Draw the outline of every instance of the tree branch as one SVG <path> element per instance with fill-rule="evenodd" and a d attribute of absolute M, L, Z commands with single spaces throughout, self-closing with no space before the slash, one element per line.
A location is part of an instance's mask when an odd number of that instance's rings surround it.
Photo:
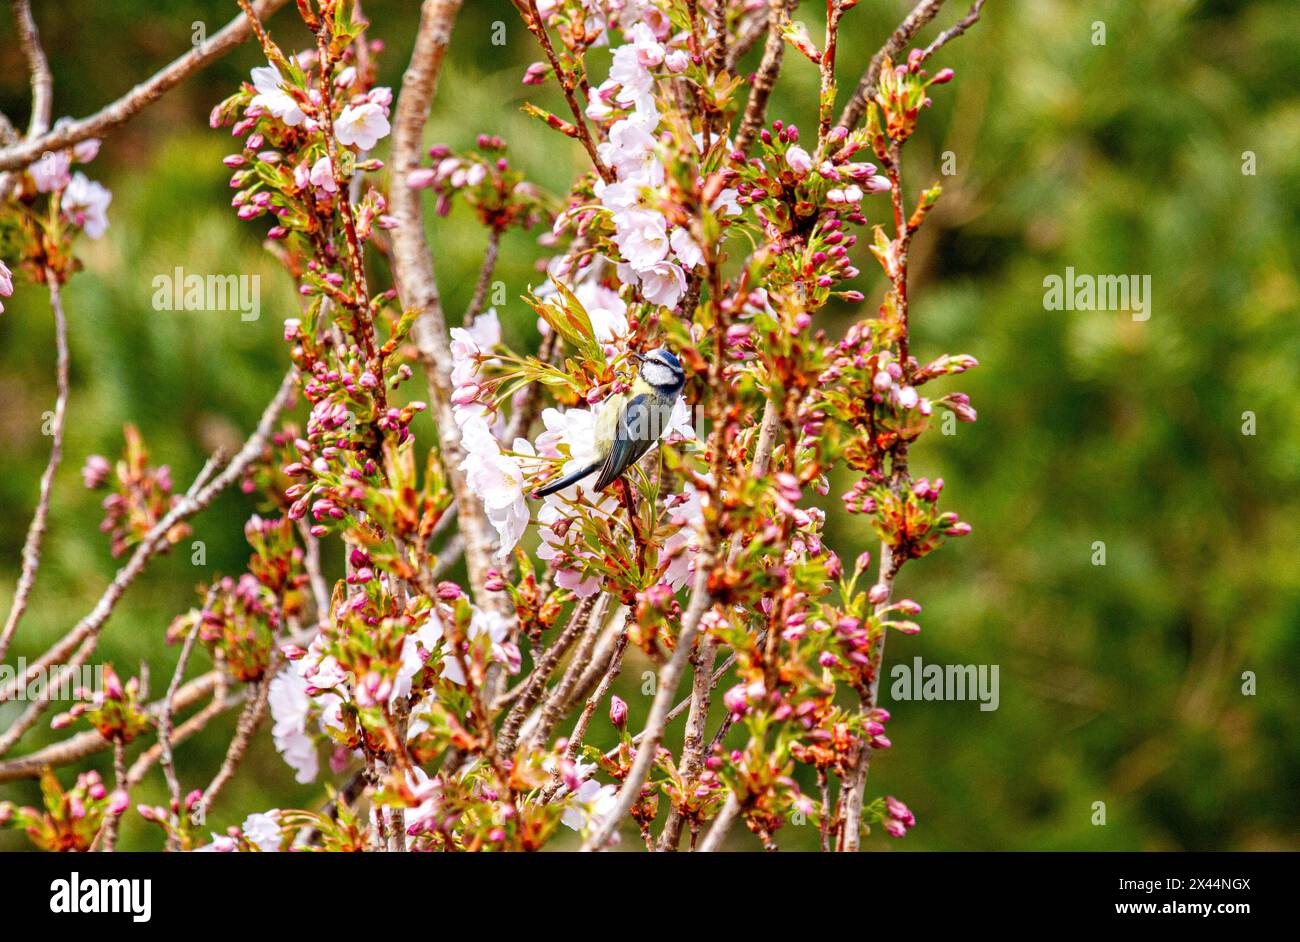
<path fill-rule="evenodd" d="M 916 34 L 939 13 L 945 0 L 921 0 L 893 32 L 884 45 L 874 56 L 853 94 L 843 110 L 837 124 L 850 130 L 854 129 L 864 116 L 868 102 L 875 91 L 883 61 L 887 57 L 894 60 Z"/>
<path fill-rule="evenodd" d="M 126 565 L 120 568 L 92 611 L 20 676 L 0 691 L 0 702 L 11 698 L 19 687 L 41 672 L 60 662 L 81 646 L 70 663 L 63 668 L 52 682 L 57 685 L 68 672 L 83 663 L 94 646 L 95 639 L 125 591 L 140 574 L 154 555 L 169 544 L 166 535 L 172 527 L 207 507 L 219 493 L 241 476 L 248 465 L 260 456 L 275 423 L 295 393 L 297 378 L 297 368 L 290 368 L 275 395 L 264 411 L 257 427 L 231 462 L 210 480 L 206 480 L 214 463 L 210 461 L 191 488 L 145 536 Z M 38 699 L 0 739 L 0 755 L 6 754 L 49 705 L 50 700 Z"/>
<path fill-rule="evenodd" d="M 38 777 L 43 767 L 67 765 L 105 750 L 111 745 L 94 729 L 43 748 L 31 754 L 0 763 L 0 783 Z M 212 670 L 187 683 L 178 690 L 172 700 L 173 710 L 183 710 L 193 705 L 216 690 L 219 678 L 218 671 Z M 164 701 L 160 700 L 150 705 L 149 711 L 160 717 Z M 133 782 L 138 781 L 135 770 L 139 763 L 139 758 L 127 778 Z M 173 738 L 173 745 L 181 739 L 182 724 Z"/>
<path fill-rule="evenodd" d="M 84 140 L 102 136 L 105 132 L 126 122 L 190 75 L 202 69 L 245 40 L 252 30 L 242 13 L 201 45 L 174 60 L 161 70 L 94 114 L 37 136 L 29 136 L 24 142 L 0 151 L 0 170 L 9 170 L 28 166 L 48 151 L 62 150 Z M 284 5 L 287 0 L 258 0 L 254 5 L 260 16 L 268 16 Z"/>
<path fill-rule="evenodd" d="M 495 546 L 495 535 L 487 519 L 481 500 L 470 490 L 461 466 L 465 456 L 451 407 L 451 352 L 445 317 L 436 282 L 434 263 L 424 230 L 420 192 L 405 185 L 408 173 L 419 165 L 422 154 L 422 134 L 461 0 L 425 0 L 414 50 L 403 80 L 393 122 L 391 205 L 398 225 L 392 232 L 392 262 L 402 307 L 419 311 L 412 333 L 427 373 L 443 463 L 457 503 L 458 516 L 473 599 L 480 608 L 493 608 L 512 620 L 513 612 L 506 612 L 508 597 L 501 593 L 489 593 L 483 588 Z"/>
<path fill-rule="evenodd" d="M 601 850 L 608 843 L 624 817 L 639 797 L 641 788 L 656 756 L 678 681 L 691 654 L 702 617 L 713 603 L 708 584 L 713 565 L 713 546 L 702 546 L 697 557 L 694 585 L 673 655 L 660 673 L 656 693 L 633 764 L 619 792 L 616 802 L 583 847 L 584 851 Z"/>

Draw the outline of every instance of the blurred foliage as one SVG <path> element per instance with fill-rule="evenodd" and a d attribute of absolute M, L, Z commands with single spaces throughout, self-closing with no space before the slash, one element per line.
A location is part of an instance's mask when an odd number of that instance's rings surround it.
<path fill-rule="evenodd" d="M 897 794 L 916 812 L 920 825 L 901 843 L 873 834 L 866 846 L 893 849 L 1297 849 L 1300 766 L 1300 569 L 1295 522 L 1300 511 L 1300 285 L 1300 100 L 1294 91 L 1300 29 L 1293 2 L 992 0 L 979 24 L 935 59 L 958 73 L 908 148 L 905 182 L 913 192 L 938 177 L 946 190 L 914 252 L 914 352 L 972 352 L 982 367 L 963 377 L 981 420 L 924 440 L 912 466 L 947 479 L 946 501 L 976 526 L 974 535 L 903 571 L 902 590 L 925 605 L 920 636 L 891 638 L 886 661 L 1000 665 L 1000 709 L 981 713 L 976 703 L 891 703 L 893 748 L 873 765 L 868 795 Z M 133 421 L 183 490 L 212 448 L 240 442 L 288 364 L 278 325 L 297 308 L 291 284 L 259 246 L 260 226 L 239 224 L 228 206 L 225 132 L 208 130 L 206 114 L 260 59 L 247 44 L 110 136 L 90 173 L 114 190 L 107 237 L 81 246 L 86 268 L 66 290 L 73 368 L 69 420 L 40 577 L 12 656 L 34 656 L 89 610 L 116 568 L 96 524 L 102 513 L 77 476 L 86 454 L 119 452 L 123 423 Z M 561 192 L 580 163 L 579 149 L 518 111 L 528 97 L 563 111 L 555 88 L 527 89 L 518 80 L 538 52 L 506 0 L 472 0 L 458 23 L 427 139 L 463 148 L 481 131 L 501 134 L 535 183 Z M 234 13 L 233 2 L 158 2 L 142 17 L 137 0 L 34 5 L 55 75 L 56 114 L 86 115 L 186 48 L 197 22 L 212 33 Z M 40 429 L 53 400 L 53 329 L 42 290 L 22 282 L 0 318 L 0 507 L 0 610 L 7 611 L 49 441 Z M 152 566 L 117 608 L 98 650 L 125 678 L 146 658 L 159 696 L 178 655 L 161 640 L 171 616 L 191 605 L 198 582 L 243 569 L 249 498 L 232 492 L 193 522 L 208 563 L 197 571 L 184 544 Z M 262 317 L 152 310 L 152 279 L 179 266 L 188 272 L 260 274 Z M 321 788 L 297 785 L 264 733 L 211 815 L 215 831 L 267 807 L 313 807 Z M 1044 310 L 1043 279 L 1070 266 L 1080 273 L 1151 275 L 1152 316 Z M 469 300 L 485 240 L 466 213 L 430 222 L 442 290 L 453 319 Z M 535 318 L 520 300 L 545 252 L 527 236 L 510 237 L 498 271 L 511 299 L 501 311 L 509 343 L 536 346 Z M 841 43 L 841 100 L 908 4 L 893 0 L 852 10 Z M 368 0 L 387 81 L 399 85 L 418 5 Z M 815 125 L 816 69 L 791 53 L 769 117 Z M 227 715 L 178 751 L 184 787 L 203 786 L 217 769 L 235 718 Z M 22 125 L 28 112 L 26 77 L 6 11 L 0 14 L 0 110 Z M 869 533 L 831 506 L 830 539 L 846 560 L 869 547 Z M 650 706 L 640 687 L 647 662 L 630 661 L 617 685 L 637 727 Z M 159 847 L 161 834 L 131 813 L 124 818 L 122 848 Z M 872 307 L 827 312 L 825 325 L 834 335 Z M 132 799 L 157 804 L 166 794 L 156 770 Z M 0 786 L 0 798 L 37 801 L 35 781 Z M 782 846 L 813 848 L 814 827 L 781 832 Z M 282 42 L 296 29 L 291 6 L 270 22 Z M 57 736 L 43 725 L 25 739 L 24 752 Z M 879 297 L 874 265 L 863 259 L 864 290 Z M 1258 695 L 1242 696 L 1242 671 L 1256 673 Z M 1 832 L 0 849 L 29 846 L 15 833 Z M 799 11 L 820 36 L 818 3 Z M 495 20 L 506 23 L 506 46 L 491 44 Z M 1106 826 L 1091 824 L 1096 801 L 1106 802 Z M 592 739 L 614 742 L 603 715 Z M 1257 435 L 1242 434 L 1244 412 L 1256 416 Z M 1105 542 L 1106 566 L 1093 565 L 1095 541 Z M 731 846 L 758 846 L 738 831 Z M 940 175 L 948 151 L 956 174 Z"/>

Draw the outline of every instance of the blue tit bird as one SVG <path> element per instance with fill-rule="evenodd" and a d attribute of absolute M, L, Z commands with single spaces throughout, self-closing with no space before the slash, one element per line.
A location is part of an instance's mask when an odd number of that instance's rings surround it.
<path fill-rule="evenodd" d="M 595 459 L 591 464 L 533 492 L 533 498 L 546 497 L 599 471 L 592 490 L 599 493 L 616 480 L 638 461 L 669 425 L 669 419 L 684 384 L 685 374 L 678 358 L 666 348 L 659 347 L 643 355 L 634 353 L 633 357 L 639 360 L 638 374 L 628 391 L 608 398 L 602 405 L 595 422 Z"/>

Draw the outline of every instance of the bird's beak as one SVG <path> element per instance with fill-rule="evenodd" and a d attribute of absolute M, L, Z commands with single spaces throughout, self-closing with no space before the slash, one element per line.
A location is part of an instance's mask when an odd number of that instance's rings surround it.
<path fill-rule="evenodd" d="M 639 363 L 645 360 L 644 355 L 637 351 L 633 350 L 629 352 L 629 357 L 635 362 Z"/>

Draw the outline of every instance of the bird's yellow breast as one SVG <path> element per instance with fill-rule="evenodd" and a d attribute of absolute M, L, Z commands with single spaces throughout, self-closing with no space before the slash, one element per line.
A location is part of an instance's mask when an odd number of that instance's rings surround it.
<path fill-rule="evenodd" d="M 611 396 L 602 403 L 596 417 L 594 431 L 597 455 L 604 456 L 609 450 L 615 438 L 619 418 L 629 400 L 629 394 L 622 393 Z"/>
<path fill-rule="evenodd" d="M 633 398 L 639 395 L 646 395 L 653 396 L 657 394 L 655 388 L 639 375 L 638 375 L 631 384 L 629 396 Z"/>

